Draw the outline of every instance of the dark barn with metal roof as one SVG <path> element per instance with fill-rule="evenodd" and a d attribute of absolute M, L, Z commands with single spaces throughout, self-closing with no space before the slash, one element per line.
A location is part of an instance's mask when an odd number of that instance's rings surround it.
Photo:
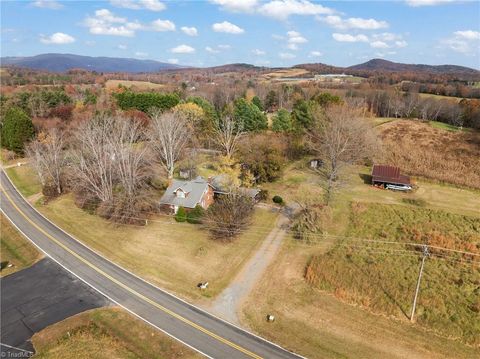
<path fill-rule="evenodd" d="M 374 165 L 372 171 L 372 185 L 378 185 L 389 184 L 406 186 L 411 184 L 409 176 L 403 175 L 400 172 L 400 168 L 398 167 L 386 165 Z"/>

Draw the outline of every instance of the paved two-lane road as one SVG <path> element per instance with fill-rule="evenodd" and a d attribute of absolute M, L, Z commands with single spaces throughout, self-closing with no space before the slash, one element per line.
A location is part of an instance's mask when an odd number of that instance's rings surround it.
<path fill-rule="evenodd" d="M 95 253 L 48 221 L 27 203 L 16 190 L 2 169 L 0 174 L 1 188 L 0 207 L 2 211 L 22 233 L 50 257 L 99 292 L 129 311 L 145 320 L 154 326 L 209 357 L 234 359 L 239 358 L 299 358 L 299 356 L 225 322 L 151 285 Z"/>

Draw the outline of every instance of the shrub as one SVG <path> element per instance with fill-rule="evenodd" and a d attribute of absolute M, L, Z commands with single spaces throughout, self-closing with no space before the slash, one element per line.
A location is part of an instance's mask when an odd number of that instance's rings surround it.
<path fill-rule="evenodd" d="M 277 204 L 283 204 L 284 202 L 282 197 L 277 195 L 275 195 L 272 199 L 273 202 Z"/>
<path fill-rule="evenodd" d="M 200 205 L 196 205 L 196 207 L 191 211 L 187 213 L 187 217 L 186 218 L 187 222 L 193 224 L 197 224 L 201 223 L 201 218 L 203 217 L 205 210 Z"/>
<path fill-rule="evenodd" d="M 176 215 L 175 216 L 175 220 L 178 222 L 185 222 L 187 219 L 187 214 L 184 208 L 185 207 L 180 206 L 177 211 Z"/>

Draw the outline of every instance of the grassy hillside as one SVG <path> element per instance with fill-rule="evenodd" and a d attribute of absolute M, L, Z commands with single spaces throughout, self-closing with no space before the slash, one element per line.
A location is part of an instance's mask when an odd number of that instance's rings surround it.
<path fill-rule="evenodd" d="M 480 188 L 480 131 L 453 131 L 445 125 L 442 129 L 437 125 L 410 120 L 397 120 L 377 127 L 380 132 L 384 147 L 384 162 L 394 163 L 411 175 L 420 176 L 434 180 L 475 188 Z"/>

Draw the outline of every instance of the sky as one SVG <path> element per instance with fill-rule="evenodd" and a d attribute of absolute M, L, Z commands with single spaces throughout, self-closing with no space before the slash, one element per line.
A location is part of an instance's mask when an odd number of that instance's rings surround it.
<path fill-rule="evenodd" d="M 295 64 L 319 62 L 339 66 L 347 66 L 364 62 L 374 58 L 382 58 L 396 62 L 434 64 L 454 64 L 480 69 L 480 0 L 456 0 L 336 1 L 288 0 L 208 0 L 188 1 L 134 0 L 66 1 L 43 0 L 29 1 L 1 1 L 1 56 L 29 56 L 44 53 L 70 53 L 82 55 L 149 59 L 183 65 L 204 67 L 233 63 L 248 63 L 261 66 L 290 66 Z"/>

